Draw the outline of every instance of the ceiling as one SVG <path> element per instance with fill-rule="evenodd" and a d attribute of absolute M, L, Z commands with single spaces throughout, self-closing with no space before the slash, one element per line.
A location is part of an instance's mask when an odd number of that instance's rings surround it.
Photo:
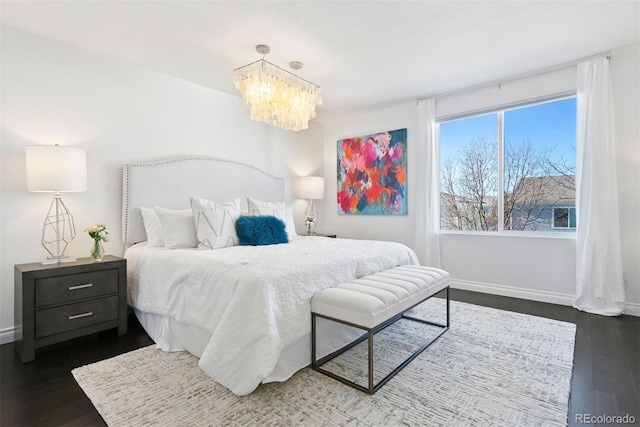
<path fill-rule="evenodd" d="M 260 58 L 255 49 L 256 44 L 267 44 L 272 48 L 267 60 L 284 68 L 294 59 L 306 64 L 298 75 L 323 87 L 324 105 L 317 110 L 319 120 L 343 114 L 377 109 L 561 64 L 640 42 L 640 1 L 270 1 L 1 1 L 0 15 L 4 24 L 106 55 L 128 61 L 202 85 L 239 96 L 232 83 L 232 70 Z"/>

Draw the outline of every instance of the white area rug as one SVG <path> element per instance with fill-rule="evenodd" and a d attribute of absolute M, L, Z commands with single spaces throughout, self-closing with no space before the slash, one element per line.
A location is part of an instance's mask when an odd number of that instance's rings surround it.
<path fill-rule="evenodd" d="M 451 302 L 452 327 L 447 332 L 371 397 L 308 368 L 303 369 L 286 382 L 262 385 L 253 393 L 244 397 L 237 397 L 211 379 L 197 366 L 198 359 L 185 352 L 166 353 L 151 346 L 73 370 L 73 375 L 109 426 L 268 426 L 388 426 L 399 425 L 422 426 L 509 426 L 566 425 L 576 326 L 573 324 L 456 302 Z M 420 329 L 415 322 L 401 321 L 378 338 L 375 349 L 376 359 L 397 359 L 402 352 L 410 352 L 406 344 L 409 340 L 416 341 L 415 333 Z M 352 370 L 361 383 L 365 382 L 366 362 L 357 346 L 334 362 L 331 369 Z M 443 314 L 443 301 L 435 299 L 415 310 L 420 314 L 430 316 Z"/>

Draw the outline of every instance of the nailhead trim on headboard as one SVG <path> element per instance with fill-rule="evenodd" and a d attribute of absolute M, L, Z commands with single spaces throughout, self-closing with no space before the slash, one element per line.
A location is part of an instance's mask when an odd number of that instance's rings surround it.
<path fill-rule="evenodd" d="M 192 161 L 211 161 L 214 163 L 224 163 L 236 165 L 240 167 L 253 169 L 266 177 L 272 178 L 276 180 L 280 180 L 284 183 L 283 179 L 275 176 L 256 167 L 242 162 L 208 156 L 189 156 L 185 157 L 181 157 L 148 162 L 125 164 L 123 168 L 123 199 L 122 222 L 123 229 L 122 232 L 122 239 L 125 244 L 136 243 L 134 242 L 129 242 L 130 235 L 129 234 L 130 190 L 129 186 L 130 180 L 130 171 L 134 168 L 149 168 L 171 164 Z"/>

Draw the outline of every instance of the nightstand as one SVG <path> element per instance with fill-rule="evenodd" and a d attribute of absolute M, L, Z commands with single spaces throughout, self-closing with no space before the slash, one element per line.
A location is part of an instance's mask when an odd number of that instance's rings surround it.
<path fill-rule="evenodd" d="M 331 234 L 315 233 L 314 231 L 313 236 L 327 237 L 330 238 L 337 238 L 337 235 L 335 234 Z"/>
<path fill-rule="evenodd" d="M 104 257 L 102 262 L 95 263 L 91 258 L 80 258 L 74 262 L 44 265 L 37 263 L 15 265 L 14 273 L 15 289 L 15 313 L 16 335 L 15 348 L 23 363 L 35 360 L 35 349 L 51 344 L 112 328 L 118 328 L 118 335 L 124 335 L 127 331 L 127 304 L 126 259 L 108 255 Z"/>

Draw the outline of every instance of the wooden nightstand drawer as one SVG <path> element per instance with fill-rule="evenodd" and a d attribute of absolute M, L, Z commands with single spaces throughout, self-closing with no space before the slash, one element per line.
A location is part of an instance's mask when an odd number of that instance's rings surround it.
<path fill-rule="evenodd" d="M 37 310 L 35 316 L 36 334 L 36 338 L 40 338 L 76 329 L 112 320 L 118 319 L 118 296 L 113 296 L 100 299 L 57 307 L 49 309 Z"/>
<path fill-rule="evenodd" d="M 58 276 L 38 279 L 35 280 L 35 303 L 36 307 L 41 307 L 54 304 L 66 303 L 99 296 L 103 295 L 114 294 L 118 292 L 118 272 L 117 268 L 99 271 Z"/>

